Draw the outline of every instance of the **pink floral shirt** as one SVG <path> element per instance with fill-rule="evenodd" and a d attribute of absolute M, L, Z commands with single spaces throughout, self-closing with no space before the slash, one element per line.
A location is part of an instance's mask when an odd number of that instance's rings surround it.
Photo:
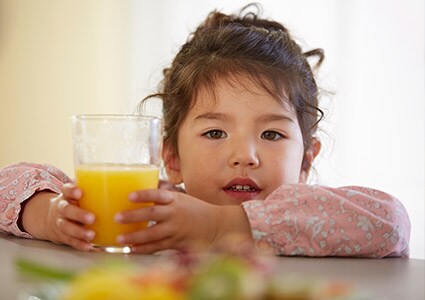
<path fill-rule="evenodd" d="M 382 257 L 400 256 L 408 258 L 409 250 L 410 223 L 406 210 L 398 200 L 387 194 L 373 189 L 353 186 L 338 188 L 302 184 L 282 185 L 264 200 L 251 200 L 242 204 L 247 214 L 251 227 L 253 237 L 259 249 L 277 255 L 325 256 Z M 19 227 L 18 222 L 22 203 L 38 191 L 47 190 L 60 193 L 63 184 L 72 181 L 68 176 L 53 166 L 28 163 L 19 163 L 0 169 L 0 230 L 18 236 L 32 238 Z"/>
<path fill-rule="evenodd" d="M 38 191 L 49 190 L 59 194 L 64 183 L 72 182 L 72 180 L 60 170 L 50 165 L 43 165 L 32 163 L 18 163 L 6 167 L 0 170 L 0 230 L 17 236 L 28 237 L 32 237 L 18 226 L 18 220 L 21 209 L 21 204 Z"/>

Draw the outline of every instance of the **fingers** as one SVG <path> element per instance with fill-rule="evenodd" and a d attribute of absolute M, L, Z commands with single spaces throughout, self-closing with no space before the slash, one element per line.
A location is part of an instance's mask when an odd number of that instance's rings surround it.
<path fill-rule="evenodd" d="M 159 180 L 158 187 L 159 189 L 172 190 L 176 187 L 171 183 L 169 181 L 163 180 Z"/>
<path fill-rule="evenodd" d="M 148 221 L 156 221 L 155 225 L 142 230 L 137 231 L 121 235 L 117 237 L 117 241 L 124 245 L 132 245 L 132 252 L 143 253 L 152 253 L 160 250 L 169 249 L 175 247 L 180 239 L 177 230 L 179 226 L 175 224 L 180 222 L 179 218 L 183 216 L 178 214 L 178 205 L 173 205 L 180 203 L 178 199 L 182 194 L 166 190 L 152 189 L 150 190 L 140 190 L 129 195 L 129 199 L 133 202 L 138 203 L 154 203 L 154 205 L 133 210 L 126 211 L 119 213 L 115 216 L 115 220 L 119 223 L 128 223 Z M 180 217 L 176 219 L 176 214 Z"/>
<path fill-rule="evenodd" d="M 83 240 L 73 239 L 68 239 L 70 240 L 66 243 L 69 245 L 78 250 L 84 251 L 88 252 L 93 250 L 92 244 L 87 242 L 81 241 Z"/>
<path fill-rule="evenodd" d="M 133 202 L 153 202 L 157 204 L 168 204 L 175 200 L 175 197 L 173 192 L 167 190 L 155 189 L 150 189 L 146 190 L 142 190 L 134 192 L 129 195 L 129 199 Z"/>
<path fill-rule="evenodd" d="M 124 224 L 136 222 L 142 222 L 151 221 L 162 222 L 170 217 L 172 211 L 170 207 L 166 206 L 151 205 L 147 207 L 138 209 L 121 212 L 115 215 L 115 221 L 118 223 Z"/>
<path fill-rule="evenodd" d="M 82 196 L 82 190 L 75 185 L 70 183 L 67 183 L 63 185 L 62 189 L 63 197 L 68 200 L 74 200 L 78 201 Z"/>
<path fill-rule="evenodd" d="M 159 180 L 158 188 L 161 189 L 172 191 L 181 192 L 181 193 L 185 193 L 185 190 L 182 188 L 173 184 L 168 181 L 163 180 Z"/>
<path fill-rule="evenodd" d="M 63 243 L 70 245 L 75 248 L 80 250 L 87 251 L 91 250 L 91 245 L 90 243 L 93 239 L 95 235 L 95 232 L 84 228 L 80 225 L 78 225 L 70 221 L 65 219 L 60 218 L 56 220 L 56 225 L 57 229 L 61 232 L 61 239 Z"/>
<path fill-rule="evenodd" d="M 154 250 L 161 250 L 165 249 L 171 245 L 170 243 L 164 246 L 164 241 L 170 239 L 173 235 L 173 230 L 163 223 L 160 223 L 142 230 L 137 231 L 121 235 L 117 237 L 117 241 L 122 244 L 128 244 L 136 245 L 133 247 L 142 247 L 142 244 L 153 244 L 153 243 L 157 244 L 158 249 Z"/>
<path fill-rule="evenodd" d="M 168 205 L 177 199 L 176 193 L 167 190 L 153 189 L 151 190 L 143 190 L 131 193 L 129 196 L 130 201 L 137 203 L 152 203 L 156 204 L 148 207 L 122 212 L 116 215 L 115 221 L 123 224 L 128 223 L 148 221 L 152 220 L 157 222 L 157 224 L 146 229 L 119 236 L 117 239 L 120 243 L 128 245 L 136 245 L 135 252 L 142 253 L 150 253 L 168 248 L 172 246 L 171 239 L 175 240 L 176 228 L 169 228 L 168 222 L 160 223 L 169 219 L 172 214 L 172 208 Z M 63 198 L 57 197 L 56 205 L 58 214 L 56 219 L 57 237 L 55 240 L 62 242 L 80 250 L 87 251 L 92 249 L 90 242 L 94 237 L 94 232 L 82 226 L 82 224 L 88 225 L 93 224 L 95 220 L 95 215 L 80 208 L 77 204 L 82 195 L 81 189 L 71 184 L 67 184 L 63 186 Z"/>
<path fill-rule="evenodd" d="M 95 215 L 92 213 L 86 211 L 75 205 L 70 203 L 66 200 L 63 199 L 59 201 L 58 205 L 58 209 L 64 218 L 78 222 L 82 224 L 86 224 L 89 225 L 94 223 L 95 219 Z"/>
<path fill-rule="evenodd" d="M 146 254 L 151 254 L 162 250 L 171 249 L 170 246 L 168 239 L 152 243 L 140 245 L 135 245 L 131 247 L 131 252 L 133 253 Z"/>
<path fill-rule="evenodd" d="M 82 209 L 76 205 L 64 199 L 62 194 L 51 199 L 51 208 L 48 215 L 50 227 L 49 239 L 54 242 L 66 244 L 83 251 L 90 251 L 92 248 L 90 241 L 92 241 L 95 234 L 93 231 L 82 226 L 85 224 L 93 224 L 95 220 L 95 215 Z"/>

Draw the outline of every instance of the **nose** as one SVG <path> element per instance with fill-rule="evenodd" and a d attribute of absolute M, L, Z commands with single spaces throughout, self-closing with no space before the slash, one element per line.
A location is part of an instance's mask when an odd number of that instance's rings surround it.
<path fill-rule="evenodd" d="M 246 168 L 244 167 L 254 168 L 258 167 L 260 162 L 257 151 L 255 145 L 251 144 L 242 144 L 238 143 L 232 147 L 232 152 L 229 158 L 229 165 L 232 167 L 237 167 Z"/>

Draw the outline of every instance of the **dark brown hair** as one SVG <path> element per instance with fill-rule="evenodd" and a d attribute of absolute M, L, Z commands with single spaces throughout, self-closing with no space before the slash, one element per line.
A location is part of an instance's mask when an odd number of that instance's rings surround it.
<path fill-rule="evenodd" d="M 318 124 L 324 115 L 318 106 L 318 90 L 312 69 L 307 59 L 312 56 L 318 56 L 316 67 L 320 66 L 324 58 L 323 49 L 315 49 L 304 53 L 301 48 L 282 24 L 271 20 L 260 18 L 260 6 L 256 4 L 250 4 L 242 9 L 238 15 L 228 15 L 215 11 L 209 14 L 207 18 L 189 37 L 187 41 L 180 50 L 169 68 L 164 69 L 164 78 L 159 92 L 149 96 L 143 100 L 159 96 L 163 101 L 163 108 L 165 132 L 164 143 L 171 147 L 177 153 L 178 130 L 193 105 L 197 95 L 201 88 L 208 88 L 212 90 L 218 79 L 228 79 L 240 75 L 247 76 L 281 103 L 286 102 L 295 109 L 303 137 L 304 147 L 304 155 L 311 145 Z M 302 168 L 308 170 L 311 164 L 305 158 Z M 252 13 L 251 8 L 257 9 Z"/>

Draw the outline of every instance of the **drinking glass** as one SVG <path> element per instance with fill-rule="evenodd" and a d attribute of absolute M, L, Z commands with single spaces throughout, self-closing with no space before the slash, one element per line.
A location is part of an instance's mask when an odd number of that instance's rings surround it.
<path fill-rule="evenodd" d="M 119 224 L 114 222 L 115 214 L 122 211 L 135 209 L 153 204 L 144 203 L 140 204 L 133 203 L 127 198 L 130 193 L 139 190 L 157 188 L 159 179 L 159 171 L 162 143 L 162 120 L 156 117 L 133 115 L 77 115 L 72 117 L 75 177 L 77 186 L 82 189 L 83 193 L 79 203 L 82 208 L 95 214 L 96 218 L 94 224 L 86 226 L 97 233 L 92 243 L 95 251 L 115 253 L 130 253 L 130 245 L 120 245 L 115 241 L 118 235 L 146 228 L 148 222 L 143 222 L 128 224 Z"/>

